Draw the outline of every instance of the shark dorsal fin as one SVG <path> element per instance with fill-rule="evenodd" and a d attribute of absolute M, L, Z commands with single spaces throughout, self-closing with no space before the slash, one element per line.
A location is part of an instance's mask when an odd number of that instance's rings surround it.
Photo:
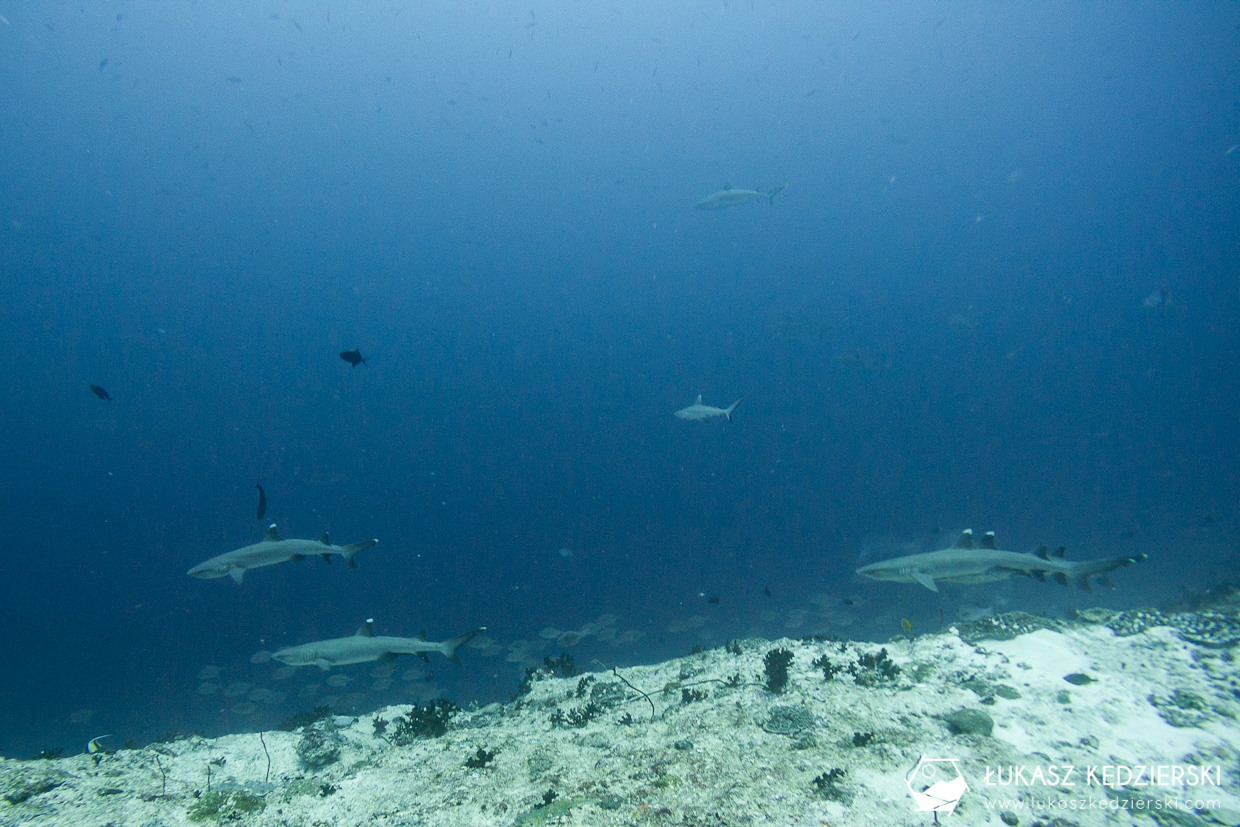
<path fill-rule="evenodd" d="M 276 524 L 272 523 L 267 529 L 264 535 L 264 541 L 274 542 L 278 542 L 282 540 L 278 532 Z"/>
<path fill-rule="evenodd" d="M 725 181 L 724 190 L 732 190 L 735 188 L 732 180 Z"/>
<path fill-rule="evenodd" d="M 355 634 L 355 636 L 374 637 L 373 624 L 373 619 L 367 619 L 359 628 Z"/>
<path fill-rule="evenodd" d="M 994 531 L 987 531 L 981 539 L 980 544 L 981 548 L 989 550 L 997 550 Z"/>
<path fill-rule="evenodd" d="M 702 404 L 702 394 L 698 394 L 696 398 L 695 404 L 700 405 Z"/>
<path fill-rule="evenodd" d="M 319 542 L 324 545 L 330 545 L 329 535 L 328 532 L 324 532 L 319 539 Z"/>
<path fill-rule="evenodd" d="M 953 544 L 952 548 L 963 549 L 970 549 L 974 548 L 973 534 L 972 529 L 965 529 L 955 543 Z"/>
<path fill-rule="evenodd" d="M 1049 560 L 1049 547 L 1046 545 L 1041 545 L 1035 550 L 1034 554 L 1039 558 L 1045 560 Z"/>
<path fill-rule="evenodd" d="M 1064 558 L 1066 550 L 1064 546 L 1060 546 L 1054 551 L 1052 556 L 1056 558 Z"/>

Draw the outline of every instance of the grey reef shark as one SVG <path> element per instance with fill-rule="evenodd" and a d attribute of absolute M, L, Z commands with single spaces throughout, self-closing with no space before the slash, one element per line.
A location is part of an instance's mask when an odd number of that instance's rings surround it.
<path fill-rule="evenodd" d="M 455 664 L 460 662 L 456 655 L 456 650 L 486 628 L 480 627 L 444 642 L 431 642 L 422 637 L 411 638 L 374 635 L 373 620 L 369 618 L 353 636 L 311 642 L 282 649 L 273 653 L 271 658 L 290 666 L 304 666 L 315 665 L 324 670 L 336 666 L 375 661 L 390 661 L 401 655 L 413 654 L 425 657 L 426 653 L 439 652 Z"/>
<path fill-rule="evenodd" d="M 723 189 L 712 194 L 694 204 L 694 208 L 701 210 L 721 210 L 744 205 L 756 201 L 767 200 L 768 204 L 773 204 L 773 198 L 787 186 L 782 184 L 766 192 L 755 190 L 734 188 L 732 181 L 727 181 Z"/>
<path fill-rule="evenodd" d="M 1071 582 L 1089 592 L 1091 579 L 1108 588 L 1114 587 L 1107 575 L 1110 571 L 1149 559 L 1146 555 L 1106 558 L 1076 562 L 1064 561 L 1062 545 L 1052 553 L 1045 544 L 1031 554 L 996 549 L 994 531 L 986 533 L 975 546 L 972 529 L 967 529 L 951 547 L 932 552 L 901 556 L 857 568 L 857 574 L 877 580 L 905 583 L 917 583 L 933 591 L 938 591 L 938 582 L 969 584 L 1001 581 L 1016 576 L 1030 576 L 1044 582 L 1048 577 L 1063 585 Z"/>
<path fill-rule="evenodd" d="M 349 567 L 356 568 L 355 555 L 379 543 L 377 539 L 368 540 L 344 546 L 332 545 L 326 532 L 317 540 L 295 539 L 282 540 L 274 523 L 267 528 L 262 541 L 211 558 L 189 569 L 188 575 L 204 579 L 218 578 L 227 575 L 240 585 L 247 570 L 291 561 L 297 561 L 316 554 L 330 564 L 332 555 L 340 555 Z"/>
<path fill-rule="evenodd" d="M 738 399 L 726 408 L 721 408 L 702 404 L 702 395 L 699 393 L 694 404 L 678 410 L 674 412 L 674 416 L 683 420 L 696 421 L 703 421 L 714 417 L 725 416 L 731 423 L 734 410 L 744 401 L 744 396 Z"/>

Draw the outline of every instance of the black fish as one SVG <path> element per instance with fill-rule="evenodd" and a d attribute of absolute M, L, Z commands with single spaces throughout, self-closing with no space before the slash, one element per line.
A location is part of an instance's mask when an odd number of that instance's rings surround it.
<path fill-rule="evenodd" d="M 111 401 L 111 398 L 108 392 L 100 386 L 92 383 L 89 388 L 94 394 L 98 398 L 105 401 Z"/>
<path fill-rule="evenodd" d="M 339 353 L 340 358 L 347 362 L 354 368 L 360 363 L 365 364 L 368 360 L 362 357 L 359 350 L 355 349 L 343 351 Z"/>
<path fill-rule="evenodd" d="M 256 519 L 261 520 L 264 518 L 267 506 L 267 501 L 266 496 L 261 484 L 257 483 L 256 482 L 255 487 L 258 493 L 258 497 L 256 511 Z"/>

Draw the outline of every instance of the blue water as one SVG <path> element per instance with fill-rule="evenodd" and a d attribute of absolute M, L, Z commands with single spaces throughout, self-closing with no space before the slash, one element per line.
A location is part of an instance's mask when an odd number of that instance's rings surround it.
<path fill-rule="evenodd" d="M 553 656 L 539 629 L 574 630 L 608 612 L 637 639 L 622 645 L 590 638 L 568 652 L 591 668 L 640 663 L 746 634 L 892 636 L 905 616 L 929 632 L 967 602 L 1038 611 L 1159 604 L 1231 581 L 1240 537 L 1240 220 L 1239 8 L 1235 4 L 690 2 L 689 3 L 0 3 L 0 455 L 4 550 L 0 557 L 0 753 L 22 755 L 106 733 L 143 742 L 168 731 L 225 732 L 268 725 L 317 701 L 294 691 L 322 673 L 279 680 L 252 653 L 349 633 L 370 616 L 381 633 L 447 638 L 481 625 L 499 648 L 528 639 Z M 1150 562 L 1116 573 L 1117 590 L 1089 595 L 1034 581 L 942 589 L 859 581 L 852 570 L 881 556 L 944 546 L 968 526 L 996 531 L 1004 548 L 1065 545 L 1071 558 L 1148 553 Z M 200 560 L 258 540 L 270 520 L 288 537 L 380 538 L 355 570 L 314 560 L 251 571 L 242 585 L 185 576 Z M 461 703 L 507 699 L 527 666 L 463 648 L 462 665 L 401 659 L 391 688 L 353 698 L 347 712 L 410 699 L 401 672 Z M 268 709 L 235 711 L 246 698 L 199 694 L 203 666 L 289 696 Z M 748 189 L 788 185 L 773 201 L 706 213 L 691 206 L 729 181 Z M 684 422 L 670 415 L 699 395 L 721 407 L 744 395 L 734 421 Z M 814 614 L 824 595 L 850 597 L 848 626 Z M 254 519 L 256 480 L 271 501 L 264 522 Z M 351 369 L 336 353 L 356 346 L 370 363 Z M 371 664 L 337 671 L 369 684 Z"/>

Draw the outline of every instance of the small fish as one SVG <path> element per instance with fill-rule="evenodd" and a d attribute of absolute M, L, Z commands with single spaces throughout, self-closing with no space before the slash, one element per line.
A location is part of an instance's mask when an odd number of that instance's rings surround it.
<path fill-rule="evenodd" d="M 368 360 L 362 357 L 359 349 L 355 349 L 343 351 L 339 353 L 340 358 L 347 362 L 354 368 L 359 364 L 366 364 Z"/>
<path fill-rule="evenodd" d="M 98 70 L 101 74 L 108 64 L 109 59 L 105 57 L 100 62 L 98 65 Z"/>
<path fill-rule="evenodd" d="M 89 388 L 98 399 L 111 402 L 111 398 L 108 392 L 100 386 L 92 383 Z"/>
<path fill-rule="evenodd" d="M 91 755 L 101 753 L 105 749 L 101 742 L 104 738 L 113 737 L 110 735 L 104 735 L 89 740 L 87 746 L 87 753 Z"/>
<path fill-rule="evenodd" d="M 1240 144 L 1234 144 L 1225 151 L 1224 156 L 1225 157 L 1229 156 L 1238 150 L 1240 150 Z M 8 25 L 8 21 L 4 20 L 5 24 Z"/>
<path fill-rule="evenodd" d="M 256 519 L 260 520 L 264 519 L 267 506 L 267 499 L 264 490 L 260 484 L 256 482 L 255 486 L 258 495 L 256 511 Z"/>
<path fill-rule="evenodd" d="M 905 633 L 911 633 L 912 629 L 911 621 L 904 617 L 901 621 L 901 625 Z"/>

